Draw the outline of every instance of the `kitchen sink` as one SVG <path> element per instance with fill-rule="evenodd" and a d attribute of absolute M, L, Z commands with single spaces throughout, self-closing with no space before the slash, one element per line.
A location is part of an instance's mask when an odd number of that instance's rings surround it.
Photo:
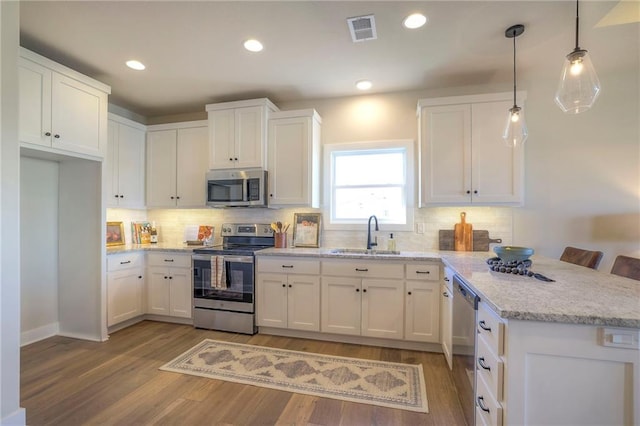
<path fill-rule="evenodd" d="M 399 255 L 400 253 L 399 251 L 385 250 L 374 250 L 364 249 L 342 248 L 330 250 L 332 254 L 349 254 L 372 255 Z"/>

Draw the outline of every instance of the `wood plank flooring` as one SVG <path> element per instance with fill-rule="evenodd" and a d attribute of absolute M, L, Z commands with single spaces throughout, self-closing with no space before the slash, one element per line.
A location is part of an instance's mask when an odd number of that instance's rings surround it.
<path fill-rule="evenodd" d="M 112 334 L 109 341 L 102 343 L 90 342 L 61 337 L 54 337 L 23 347 L 21 353 L 21 406 L 26 408 L 28 425 L 63 425 L 68 426 L 93 424 L 116 425 L 346 425 L 465 425 L 464 419 L 450 374 L 443 354 L 365 346 L 264 335 L 251 336 L 197 329 L 191 326 L 145 321 Z M 292 393 L 162 371 L 157 368 L 206 338 L 318 353 L 395 362 L 419 363 L 423 365 L 430 413 L 425 414 Z"/>

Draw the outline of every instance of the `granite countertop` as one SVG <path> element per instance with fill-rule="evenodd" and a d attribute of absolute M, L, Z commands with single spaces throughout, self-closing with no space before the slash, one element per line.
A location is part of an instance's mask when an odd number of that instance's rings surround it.
<path fill-rule="evenodd" d="M 140 251 L 174 252 L 179 252 L 192 253 L 194 249 L 201 248 L 204 246 L 191 246 L 184 243 L 177 244 L 175 243 L 156 243 L 150 244 L 127 244 L 107 247 L 107 255 L 121 253 Z"/>
<path fill-rule="evenodd" d="M 455 270 L 500 317 L 506 319 L 609 326 L 640 328 L 640 282 L 584 267 L 537 255 L 532 256 L 533 263 L 531 270 L 551 278 L 555 282 L 546 282 L 530 277 L 494 272 L 489 270 L 486 260 L 493 256 L 493 252 L 465 252 L 445 251 L 423 252 L 401 252 L 397 254 L 375 253 L 371 254 L 353 253 L 335 253 L 333 248 L 268 248 L 255 252 L 257 256 L 311 257 L 333 259 L 354 259 L 416 261 L 441 261 Z M 182 244 L 159 243 L 155 244 L 115 246 L 106 248 L 108 254 L 122 253 L 132 251 L 169 251 L 190 253 L 200 246 L 189 246 Z"/>
<path fill-rule="evenodd" d="M 349 252 L 336 253 L 334 248 L 266 248 L 255 253 L 259 256 L 276 256 L 299 257 L 308 257 L 310 256 L 322 258 L 345 259 L 368 259 L 389 260 L 412 261 L 419 261 L 430 260 L 441 261 L 441 256 L 437 252 L 417 252 L 401 251 L 397 254 L 393 254 L 387 253 L 383 250 L 379 252 L 373 251 L 369 254 Z"/>
<path fill-rule="evenodd" d="M 482 252 L 440 252 L 444 263 L 456 271 L 498 315 L 506 319 L 640 328 L 640 282 L 630 279 L 545 257 L 534 255 L 531 259 L 533 263 L 530 269 L 556 281 L 545 282 L 535 278 L 490 271 L 486 262 L 492 253 Z"/>

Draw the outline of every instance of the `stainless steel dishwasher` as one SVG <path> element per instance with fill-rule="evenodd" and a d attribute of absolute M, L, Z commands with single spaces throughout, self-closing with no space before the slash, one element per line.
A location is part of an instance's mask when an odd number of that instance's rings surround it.
<path fill-rule="evenodd" d="M 453 302 L 452 325 L 453 342 L 452 347 L 452 372 L 460 403 L 468 426 L 475 425 L 475 388 L 476 384 L 475 367 L 475 352 L 477 336 L 476 323 L 476 316 L 478 307 L 479 297 L 463 282 L 459 276 L 453 275 L 453 289 L 454 293 Z"/>

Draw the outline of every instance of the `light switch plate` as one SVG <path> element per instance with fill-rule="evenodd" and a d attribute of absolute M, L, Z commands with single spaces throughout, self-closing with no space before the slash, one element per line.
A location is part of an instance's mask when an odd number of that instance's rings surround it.
<path fill-rule="evenodd" d="M 601 328 L 600 337 L 600 343 L 604 346 L 640 350 L 640 331 L 632 329 L 616 328 Z"/>

